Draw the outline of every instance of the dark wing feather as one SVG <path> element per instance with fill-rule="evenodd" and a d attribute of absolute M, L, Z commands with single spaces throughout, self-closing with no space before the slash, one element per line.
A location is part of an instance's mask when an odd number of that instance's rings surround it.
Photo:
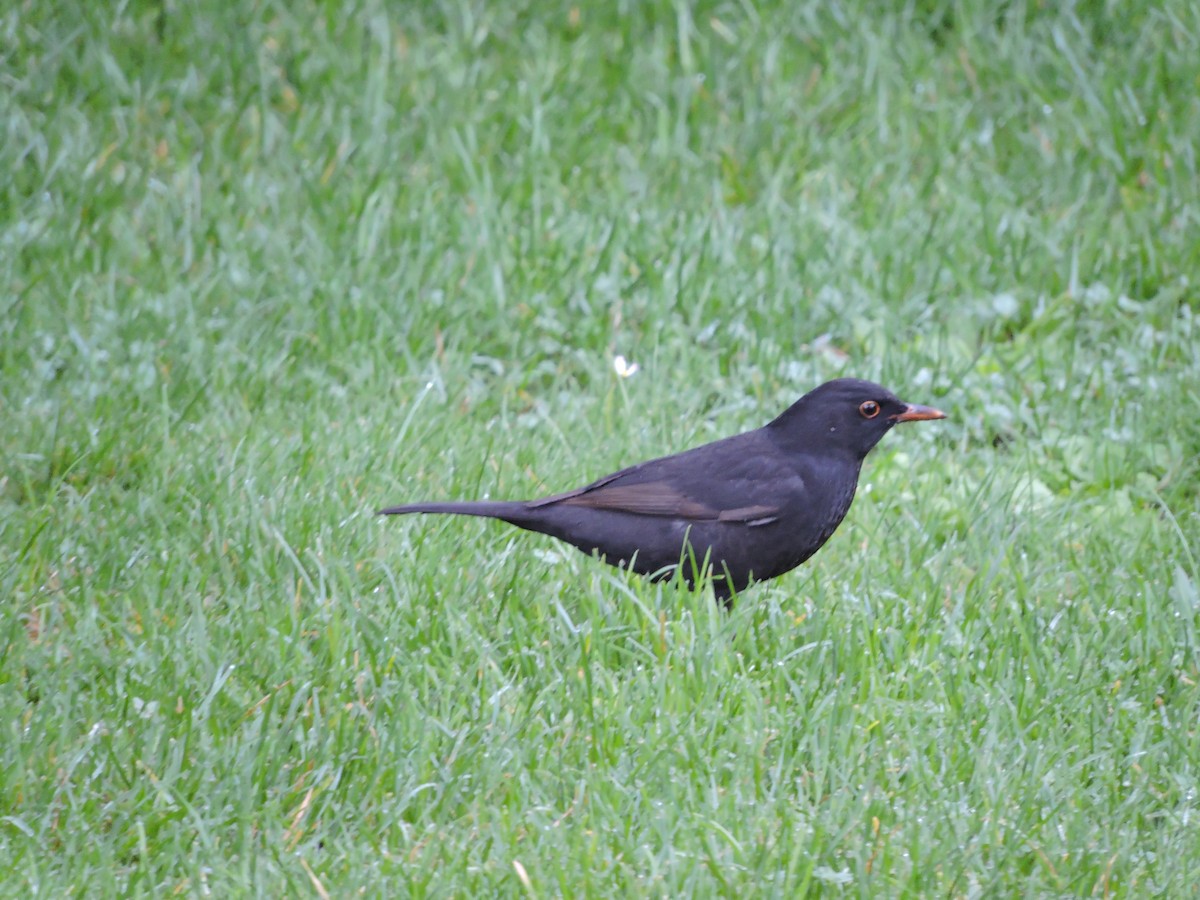
<path fill-rule="evenodd" d="M 565 505 L 620 511 L 644 515 L 701 520 L 715 520 L 721 516 L 721 512 L 680 492 L 663 481 L 638 484 L 610 484 L 562 500 Z"/>
<path fill-rule="evenodd" d="M 757 505 L 725 508 L 719 500 L 700 501 L 672 484 L 670 477 L 676 467 L 688 471 L 679 456 L 644 463 L 612 474 L 580 488 L 530 502 L 527 506 L 535 508 L 556 504 L 658 517 L 678 518 L 696 521 L 716 521 L 747 524 L 751 526 L 773 523 L 780 512 L 777 506 Z"/>
<path fill-rule="evenodd" d="M 776 521 L 780 510 L 777 506 L 756 505 L 721 511 L 718 517 L 719 521 L 734 522 L 740 522 L 752 526 L 766 525 Z"/>

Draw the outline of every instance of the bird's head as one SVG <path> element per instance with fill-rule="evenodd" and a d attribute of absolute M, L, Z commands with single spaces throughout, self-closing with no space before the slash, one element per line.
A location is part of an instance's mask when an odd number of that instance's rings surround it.
<path fill-rule="evenodd" d="M 904 402 L 880 385 L 860 379 L 844 378 L 827 382 L 809 392 L 770 423 L 768 427 L 788 449 L 848 453 L 861 460 L 890 429 L 899 422 L 938 419 L 945 418 L 945 414 L 935 408 Z"/>

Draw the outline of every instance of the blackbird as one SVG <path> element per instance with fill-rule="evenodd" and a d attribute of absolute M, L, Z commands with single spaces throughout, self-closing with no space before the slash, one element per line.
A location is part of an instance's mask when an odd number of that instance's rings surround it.
<path fill-rule="evenodd" d="M 854 496 L 863 459 L 888 430 L 899 422 L 942 419 L 946 414 L 931 407 L 905 403 L 880 385 L 844 377 L 816 387 L 764 427 L 623 469 L 579 488 L 539 499 L 413 503 L 381 509 L 379 514 L 438 513 L 488 517 L 558 538 L 613 565 L 630 569 L 656 580 L 676 572 L 693 588 L 700 565 L 711 564 L 714 593 L 728 606 L 732 596 L 754 582 L 776 577 L 802 564 L 826 542 L 846 515 Z"/>

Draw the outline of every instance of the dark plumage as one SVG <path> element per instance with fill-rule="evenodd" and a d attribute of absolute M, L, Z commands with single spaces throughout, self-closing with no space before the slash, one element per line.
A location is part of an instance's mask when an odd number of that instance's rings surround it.
<path fill-rule="evenodd" d="M 715 594 L 727 603 L 732 592 L 792 570 L 816 552 L 837 528 L 853 501 L 863 458 L 897 422 L 945 418 L 939 410 L 905 403 L 880 385 L 857 379 L 837 379 L 812 390 L 766 426 L 673 455 L 638 464 L 571 491 L 529 501 L 420 502 L 382 509 L 380 514 L 443 513 L 496 518 L 525 529 L 550 535 L 609 562 L 655 578 L 667 577 L 677 568 L 690 586 L 696 574 L 685 551 L 689 543 L 697 563 L 711 562 Z"/>

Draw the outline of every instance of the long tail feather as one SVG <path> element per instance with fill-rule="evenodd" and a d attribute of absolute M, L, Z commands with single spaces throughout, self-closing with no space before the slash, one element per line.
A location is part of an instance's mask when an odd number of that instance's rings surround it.
<path fill-rule="evenodd" d="M 522 508 L 523 504 L 518 501 L 460 501 L 456 502 L 427 502 L 399 505 L 378 510 L 379 515 L 399 515 L 416 513 L 451 514 L 496 518 L 502 518 L 512 514 Z"/>

